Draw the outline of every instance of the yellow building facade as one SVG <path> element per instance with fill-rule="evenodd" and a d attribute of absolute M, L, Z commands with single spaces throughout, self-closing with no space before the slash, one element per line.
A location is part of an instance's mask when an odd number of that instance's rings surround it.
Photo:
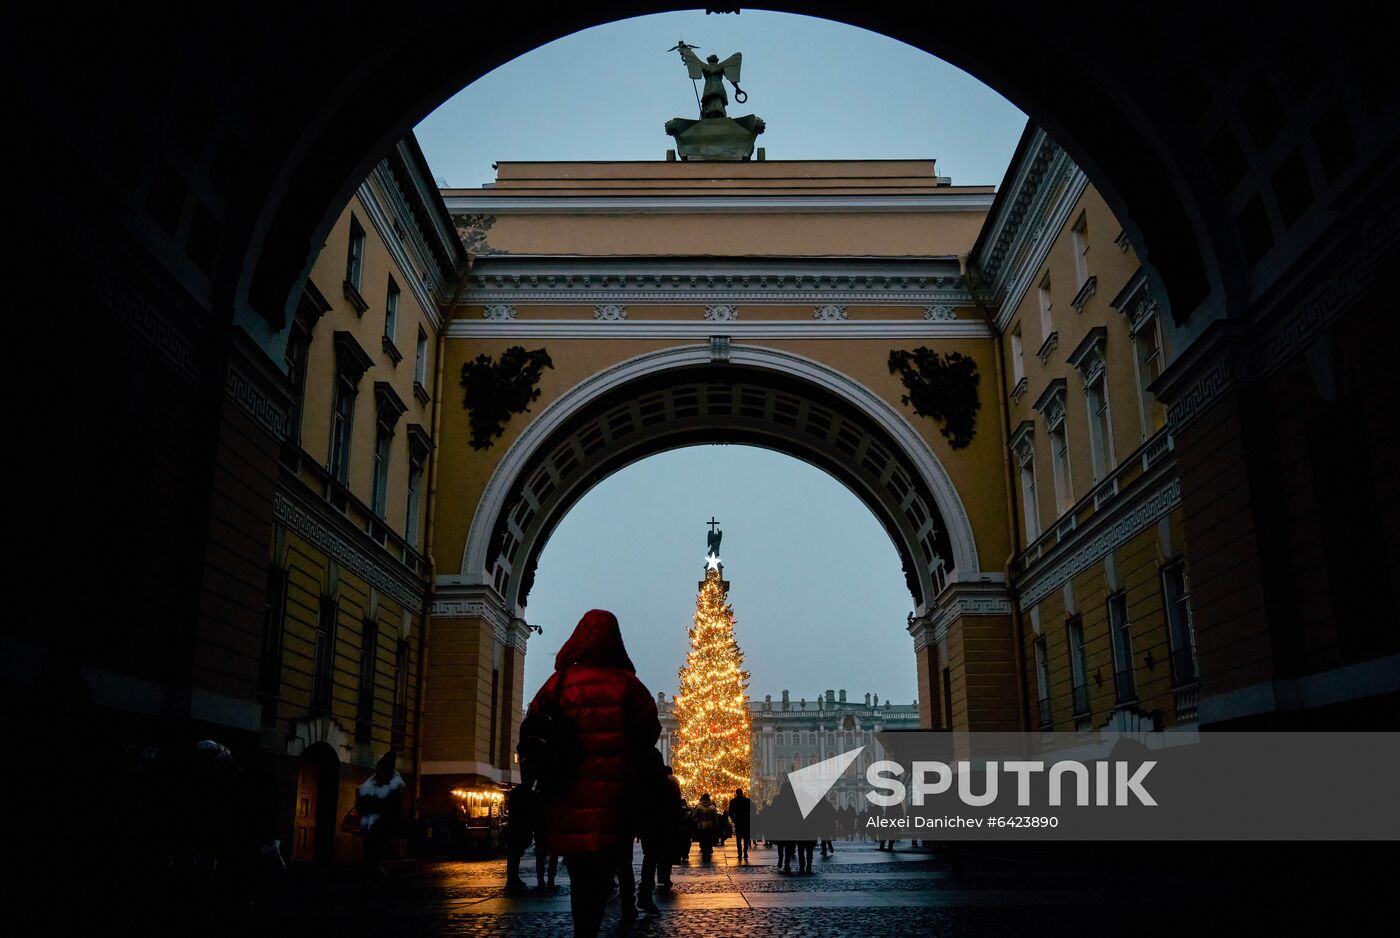
<path fill-rule="evenodd" d="M 979 297 L 991 309 L 1000 336 L 1003 380 L 1000 405 L 1005 411 L 1017 538 L 1012 564 L 1031 726 L 1062 731 L 1103 727 L 1157 729 L 1195 723 L 1198 669 L 1173 441 L 1152 385 L 1172 355 L 1143 272 L 1116 219 L 1083 174 L 1043 131 L 1028 127 L 971 260 Z"/>
<path fill-rule="evenodd" d="M 464 258 L 415 141 L 409 137 L 378 165 L 351 199 L 317 258 L 297 310 L 285 362 L 295 396 L 273 504 L 274 529 L 268 557 L 267 611 L 259 673 L 263 749 L 278 757 L 281 826 L 291 836 L 290 859 L 322 862 L 358 856 L 358 847 L 338 823 L 353 806 L 355 789 L 386 751 L 398 752 L 398 768 L 412 788 L 418 742 L 424 620 L 428 592 L 427 527 L 434 416 L 433 399 L 442 308 L 449 302 Z"/>

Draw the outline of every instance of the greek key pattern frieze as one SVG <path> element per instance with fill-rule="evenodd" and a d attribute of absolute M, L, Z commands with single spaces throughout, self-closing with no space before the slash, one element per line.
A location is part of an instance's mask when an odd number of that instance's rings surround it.
<path fill-rule="evenodd" d="M 506 644 L 509 620 L 504 611 L 494 603 L 470 600 L 443 599 L 433 601 L 429 608 L 429 614 L 436 619 L 474 618 L 483 620 L 491 626 L 497 640 Z"/>
<path fill-rule="evenodd" d="M 1366 258 L 1359 258 L 1345 268 L 1337 272 L 1300 304 L 1296 313 L 1282 322 L 1265 337 L 1260 358 L 1261 374 L 1267 375 L 1279 367 L 1296 353 L 1319 332 L 1328 326 L 1371 282 L 1371 270 Z"/>
<path fill-rule="evenodd" d="M 1173 436 L 1179 435 L 1182 430 L 1208 409 L 1220 397 L 1235 385 L 1235 364 L 1228 359 L 1223 359 L 1201 377 L 1176 400 L 1172 402 L 1168 409 L 1167 421 Z"/>
<path fill-rule="evenodd" d="M 193 341 L 170 323 L 155 306 L 119 277 L 108 274 L 97 278 L 94 287 L 95 298 L 100 305 L 142 339 L 176 372 L 189 381 L 199 381 L 200 369 Z"/>
<path fill-rule="evenodd" d="M 421 591 L 410 587 L 325 524 L 310 511 L 279 492 L 275 496 L 273 504 L 273 519 L 301 536 L 346 568 L 360 576 L 377 589 L 407 608 L 415 610 L 421 606 L 423 597 Z"/>
<path fill-rule="evenodd" d="M 287 437 L 290 419 L 288 413 L 276 404 L 259 389 L 256 384 L 236 369 L 231 367 L 227 371 L 226 393 L 233 401 L 276 440 L 280 442 Z"/>
<path fill-rule="evenodd" d="M 1181 502 L 1180 480 L 1173 478 L 1111 523 L 1043 571 L 1034 571 L 1020 585 L 1019 605 L 1022 610 L 1029 609 L 1081 571 L 1156 522 Z"/>
<path fill-rule="evenodd" d="M 965 616 L 986 616 L 1011 615 L 1011 601 L 1005 596 L 965 596 L 958 598 L 944 607 L 937 610 L 933 617 L 931 629 L 932 641 L 937 644 L 945 639 L 949 628 L 954 621 Z"/>
<path fill-rule="evenodd" d="M 1383 220 L 1365 234 L 1361 250 L 1347 263 L 1310 292 L 1296 307 L 1291 315 L 1281 316 L 1267 329 L 1257 354 L 1246 364 L 1258 367 L 1242 372 L 1248 366 L 1225 357 L 1169 406 L 1168 421 L 1174 435 L 1207 410 L 1215 400 L 1250 374 L 1265 377 L 1280 368 L 1337 319 L 1373 284 L 1377 269 L 1395 250 L 1394 241 L 1383 236 L 1397 226 L 1393 220 Z"/>

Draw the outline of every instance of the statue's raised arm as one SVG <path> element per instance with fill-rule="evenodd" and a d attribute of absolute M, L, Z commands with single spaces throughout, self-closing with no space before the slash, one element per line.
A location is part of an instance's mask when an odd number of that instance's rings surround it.
<path fill-rule="evenodd" d="M 683 43 L 678 43 L 678 49 L 683 60 L 687 67 L 689 77 L 693 80 L 698 80 L 705 77 L 704 70 L 704 62 L 692 51 L 690 46 Z"/>

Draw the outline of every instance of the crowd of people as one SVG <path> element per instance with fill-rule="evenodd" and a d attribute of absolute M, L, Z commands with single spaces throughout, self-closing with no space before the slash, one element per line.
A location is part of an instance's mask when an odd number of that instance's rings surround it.
<path fill-rule="evenodd" d="M 864 837 L 866 815 L 821 801 L 804 817 L 786 778 L 772 803 L 756 812 L 744 791 L 702 794 L 695 805 L 685 803 L 677 780 L 656 747 L 660 725 L 653 695 L 636 676 L 614 615 L 594 609 L 584 615 L 555 658 L 555 671 L 533 698 L 522 723 L 518 748 L 522 781 L 507 794 L 507 891 L 519 894 L 530 888 L 520 876 L 521 859 L 533 841 L 536 852 L 536 890 L 551 890 L 560 857 L 569 873 L 574 935 L 594 937 L 600 929 L 606 904 L 615 889 L 621 900 L 623 928 L 630 926 L 641 913 L 656 914 L 655 893 L 672 890 L 672 867 L 688 862 L 693 844 L 698 846 L 700 863 L 712 862 L 714 848 L 733 836 L 737 861 L 746 865 L 756 834 L 778 848 L 777 869 L 790 874 L 795 856 L 799 874 L 811 874 L 818 843 L 823 858 L 834 855 L 832 839 L 788 840 L 773 836 L 792 833 L 796 818 L 830 837 Z M 632 858 L 637 841 L 644 853 L 639 884 L 633 877 Z M 880 841 L 880 849 L 894 849 L 894 841 Z"/>

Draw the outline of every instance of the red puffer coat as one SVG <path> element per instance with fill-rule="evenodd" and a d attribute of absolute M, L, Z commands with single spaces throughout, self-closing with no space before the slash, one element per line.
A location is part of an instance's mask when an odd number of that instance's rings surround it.
<path fill-rule="evenodd" d="M 647 688 L 635 677 L 635 669 L 626 652 L 616 618 L 609 611 L 593 610 L 584 615 L 556 657 L 556 671 L 535 696 L 528 713 L 536 712 L 542 701 L 552 699 L 564 671 L 561 706 L 576 728 L 583 759 L 570 786 L 544 803 L 538 835 L 545 850 L 562 855 L 600 851 L 630 841 L 636 820 L 629 815 L 630 786 L 644 764 L 645 750 L 654 746 L 661 732 L 655 702 Z"/>

